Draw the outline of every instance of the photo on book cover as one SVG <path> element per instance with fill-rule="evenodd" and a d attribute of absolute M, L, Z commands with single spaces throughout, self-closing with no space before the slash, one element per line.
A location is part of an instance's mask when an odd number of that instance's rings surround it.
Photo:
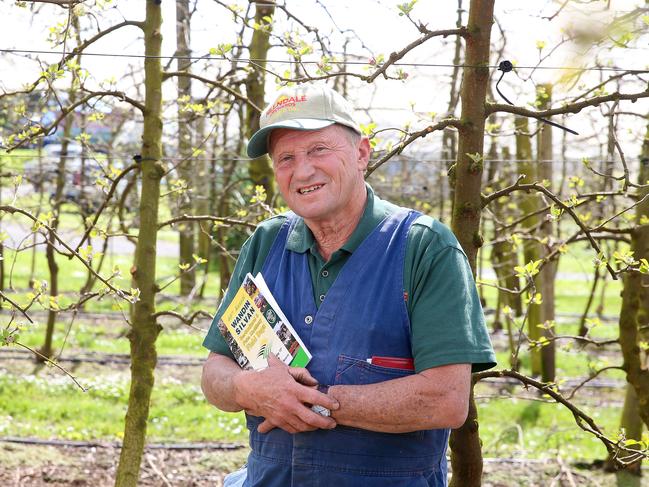
<path fill-rule="evenodd" d="M 266 367 L 268 355 L 272 353 L 285 363 L 292 366 L 305 366 L 312 357 L 282 312 L 260 274 L 254 277 L 248 274 L 219 321 L 218 327 L 238 364 L 243 368 L 257 370 Z"/>

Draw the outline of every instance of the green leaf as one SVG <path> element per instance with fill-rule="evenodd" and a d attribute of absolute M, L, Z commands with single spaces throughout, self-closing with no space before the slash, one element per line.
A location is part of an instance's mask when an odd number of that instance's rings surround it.
<path fill-rule="evenodd" d="M 639 265 L 638 271 L 643 274 L 649 274 L 649 262 L 647 259 L 643 258 L 639 260 L 640 264 L 640 267 Z"/>
<path fill-rule="evenodd" d="M 397 5 L 397 9 L 400 11 L 399 16 L 402 16 L 407 15 L 412 11 L 414 7 L 417 2 L 417 0 L 412 0 L 409 2 L 403 3 Z"/>

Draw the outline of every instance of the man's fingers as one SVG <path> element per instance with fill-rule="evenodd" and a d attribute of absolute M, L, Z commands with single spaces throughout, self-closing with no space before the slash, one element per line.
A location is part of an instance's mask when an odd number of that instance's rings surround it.
<path fill-rule="evenodd" d="M 279 366 L 284 367 L 288 367 L 282 361 L 273 354 L 271 354 L 273 353 L 269 354 L 267 360 L 269 368 L 270 367 L 275 367 Z"/>
<path fill-rule="evenodd" d="M 320 428 L 304 422 L 298 417 L 294 417 L 288 419 L 277 425 L 273 424 L 270 420 L 266 419 L 258 425 L 257 430 L 260 434 L 265 434 L 271 431 L 275 428 L 278 427 L 291 434 L 299 433 L 300 432 L 313 431 Z M 329 428 L 330 424 L 327 424 L 327 428 Z M 335 428 L 335 421 L 334 426 Z"/>
<path fill-rule="evenodd" d="M 308 371 L 307 369 L 299 367 L 289 367 L 288 370 L 290 375 L 298 382 L 304 385 L 312 387 L 313 386 L 317 386 L 318 382 Z"/>
<path fill-rule="evenodd" d="M 258 425 L 257 430 L 260 433 L 264 434 L 269 432 L 275 428 L 275 427 L 271 422 L 266 419 L 263 422 Z"/>
<path fill-rule="evenodd" d="M 301 422 L 306 424 L 315 428 L 320 429 L 332 429 L 336 427 L 336 423 L 334 419 L 330 417 L 326 417 L 319 414 L 313 411 L 309 408 L 299 412 Z"/>
<path fill-rule="evenodd" d="M 337 400 L 330 396 L 326 394 L 320 392 L 315 389 L 307 388 L 302 389 L 302 390 L 299 398 L 301 402 L 315 405 L 319 405 L 331 410 L 337 410 L 340 406 Z"/>

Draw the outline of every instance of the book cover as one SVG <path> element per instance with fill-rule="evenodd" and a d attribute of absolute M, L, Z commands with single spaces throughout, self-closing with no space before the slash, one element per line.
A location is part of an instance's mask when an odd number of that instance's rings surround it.
<path fill-rule="evenodd" d="M 305 367 L 311 358 L 311 355 L 281 310 L 260 273 L 254 277 L 248 273 L 232 301 L 223 314 L 218 324 L 219 330 L 224 337 L 237 362 L 242 368 L 258 370 L 267 367 L 267 356 L 272 353 L 289 366 Z"/>

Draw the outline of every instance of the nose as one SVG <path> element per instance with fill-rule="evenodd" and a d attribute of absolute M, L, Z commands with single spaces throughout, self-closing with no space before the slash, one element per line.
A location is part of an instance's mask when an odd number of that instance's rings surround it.
<path fill-rule="evenodd" d="M 304 181 L 308 181 L 310 177 L 312 177 L 315 172 L 315 167 L 310 159 L 307 154 L 301 153 L 303 154 L 296 154 L 295 166 L 294 171 L 293 177 L 299 180 Z"/>

